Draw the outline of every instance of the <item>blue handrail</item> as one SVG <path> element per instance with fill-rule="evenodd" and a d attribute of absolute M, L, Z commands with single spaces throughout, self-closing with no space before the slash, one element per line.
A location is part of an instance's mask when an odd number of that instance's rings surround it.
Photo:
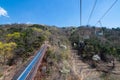
<path fill-rule="evenodd" d="M 41 56 L 42 56 L 42 51 L 44 50 L 44 46 L 37 54 L 30 63 L 21 74 L 17 79 L 18 80 L 25 80 L 31 71 L 38 61 Z"/>

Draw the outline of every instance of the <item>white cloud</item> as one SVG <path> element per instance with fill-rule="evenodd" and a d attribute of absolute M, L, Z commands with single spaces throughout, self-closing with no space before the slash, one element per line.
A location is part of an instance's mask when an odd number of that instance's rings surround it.
<path fill-rule="evenodd" d="M 1 7 L 0 8 L 0 16 L 9 17 L 6 10 Z"/>

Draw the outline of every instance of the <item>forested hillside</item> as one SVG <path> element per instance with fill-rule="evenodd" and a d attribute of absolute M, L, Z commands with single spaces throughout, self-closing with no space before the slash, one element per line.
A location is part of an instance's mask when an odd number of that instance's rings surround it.
<path fill-rule="evenodd" d="M 23 58 L 23 60 L 33 54 L 32 52 L 41 46 L 45 40 L 50 41 L 51 44 L 56 44 L 56 45 L 61 43 L 64 42 L 66 36 L 70 40 L 73 47 L 79 49 L 77 50 L 82 50 L 81 53 L 84 53 L 84 56 L 91 53 L 91 55 L 101 53 L 113 55 L 119 57 L 120 55 L 120 37 L 119 39 L 120 33 L 120 28 L 116 28 L 108 29 L 104 27 L 100 28 L 90 27 L 84 27 L 86 26 L 75 28 L 77 27 L 60 28 L 53 26 L 40 25 L 34 24 L 35 25 L 17 24 L 14 24 L 10 25 L 0 25 L 0 39 L 1 59 L 1 63 L 3 63 L 4 58 L 11 60 L 12 60 L 19 57 Z M 12 63 L 11 62 L 10 60 L 8 64 Z M 12 53 L 8 55 L 7 54 L 7 53 Z M 8 46 L 8 49 L 5 47 Z M 68 42 L 67 39 L 66 42 Z M 82 48 L 79 47 L 83 46 L 82 47 Z M 99 34 L 101 33 L 102 35 Z M 13 46 L 15 47 L 10 47 Z M 9 60 L 4 60 L 7 61 Z M 4 56 L 5 54 L 5 58 Z M 87 53 L 88 52 L 90 53 Z"/>
<path fill-rule="evenodd" d="M 80 52 L 87 56 L 89 55 L 86 55 L 91 53 L 91 57 L 94 54 L 99 54 L 101 53 L 106 55 L 109 54 L 107 55 L 112 55 L 118 57 L 120 56 L 120 36 L 119 38 L 120 34 L 120 28 L 116 28 L 108 29 L 104 27 L 100 28 L 91 27 L 87 27 L 83 26 L 83 27 L 74 28 L 70 28 L 72 29 L 67 31 L 69 32 L 73 32 L 71 33 L 69 38 L 73 46 L 77 48 L 79 51 L 80 49 Z M 73 45 L 75 44 L 78 46 Z"/>
<path fill-rule="evenodd" d="M 10 65 L 15 64 L 15 62 L 13 62 L 19 58 L 22 58 L 23 61 L 30 56 L 34 54 L 32 53 L 39 48 L 44 42 L 46 40 L 49 38 L 50 33 L 45 26 L 39 25 L 33 25 L 17 24 L 14 24 L 10 25 L 1 25 L 0 30 L 0 51 L 1 55 L 0 53 L 1 59 L 0 61 L 3 65 L 4 63 Z"/>
<path fill-rule="evenodd" d="M 62 67 L 66 67 L 67 65 L 67 68 L 62 68 L 61 72 L 64 72 L 64 70 L 68 69 L 67 72 L 69 72 L 70 65 L 68 68 L 66 61 L 69 62 L 71 56 L 70 55 L 70 49 L 78 50 L 78 54 L 82 60 L 83 61 L 89 64 L 91 67 L 100 69 L 101 66 L 99 64 L 107 63 L 115 60 L 120 60 L 120 28 L 115 28 L 109 29 L 104 27 L 100 28 L 96 27 L 90 27 L 86 26 L 78 27 L 61 27 L 61 28 L 54 26 L 43 25 L 35 24 L 10 24 L 12 25 L 7 24 L 5 25 L 0 25 L 0 65 L 3 66 L 8 65 L 6 66 L 10 66 L 17 65 L 19 61 L 20 62 L 24 63 L 25 62 L 32 56 L 34 55 L 35 51 L 37 51 L 41 46 L 43 44 L 47 41 L 50 46 L 49 50 L 47 52 L 46 62 L 48 59 L 48 62 L 44 63 L 48 65 L 48 69 L 50 67 L 49 62 L 54 65 L 54 68 L 49 70 L 48 72 L 53 71 L 55 67 L 61 69 L 61 65 L 65 65 Z M 99 57 L 98 62 L 94 61 L 95 57 L 93 60 L 93 56 L 96 55 Z M 112 63 L 114 64 L 110 67 L 114 68 L 115 65 L 114 62 Z M 57 74 L 59 73 L 59 69 L 57 73 L 56 71 L 55 74 Z M 1 76 L 2 76 L 1 72 L 0 75 Z M 103 69 L 102 69 L 103 71 L 105 70 Z"/>

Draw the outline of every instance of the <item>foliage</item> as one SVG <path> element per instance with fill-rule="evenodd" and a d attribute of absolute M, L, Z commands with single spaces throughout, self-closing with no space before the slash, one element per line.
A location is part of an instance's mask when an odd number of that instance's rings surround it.
<path fill-rule="evenodd" d="M 23 24 L 13 24 L 9 25 L 3 25 L 6 27 L 1 27 L 0 30 L 1 35 L 0 38 L 0 56 L 2 56 L 1 61 L 2 60 L 3 62 L 4 58 L 5 57 L 1 55 L 3 54 L 5 54 L 8 56 L 5 56 L 7 60 L 8 59 L 14 60 L 12 62 L 18 58 L 23 58 L 21 59 L 26 60 L 29 56 L 33 55 L 34 51 L 40 47 L 44 42 L 45 40 L 49 38 L 49 35 L 52 35 L 50 33 L 45 26 L 41 25 L 31 25 L 31 26 Z M 15 45 L 14 44 L 15 42 L 16 46 Z M 14 46 L 15 46 L 15 50 L 14 47 Z M 9 56 L 8 54 L 9 52 Z"/>
<path fill-rule="evenodd" d="M 75 42 L 76 45 L 76 49 L 78 49 L 80 54 L 85 57 L 87 58 L 91 58 L 92 55 L 96 54 L 100 54 L 102 53 L 106 55 L 111 55 L 118 56 L 120 57 L 120 37 L 119 39 L 120 32 L 120 28 L 108 29 L 104 27 L 100 28 L 93 27 L 88 27 L 84 26 L 76 28 L 72 27 L 64 28 L 58 28 L 55 26 L 49 26 L 37 24 L 30 25 L 22 24 L 12 24 L 10 25 L 2 25 L 5 27 L 0 27 L 0 39 L 1 43 L 0 48 L 3 48 L 4 47 L 3 44 L 7 43 L 6 44 L 13 42 L 17 45 L 15 49 L 12 50 L 12 51 L 14 58 L 14 59 L 19 58 L 21 58 L 25 60 L 30 56 L 33 55 L 34 51 L 40 47 L 44 42 L 46 40 L 50 42 L 52 46 L 60 46 L 60 44 L 69 44 L 69 41 L 71 41 L 71 43 L 73 46 Z M 63 53 L 67 53 L 67 51 L 61 50 L 59 52 L 59 50 L 53 53 L 56 54 L 52 56 L 52 57 L 60 59 L 66 59 L 68 55 Z M 104 34 L 104 35 L 100 37 L 95 35 L 95 30 L 102 30 Z M 84 40 L 83 37 L 86 36 L 86 35 L 90 37 L 90 39 L 88 39 Z M 82 43 L 81 44 L 82 46 L 80 47 L 80 42 L 84 42 Z M 3 50 L 3 49 L 0 50 L 0 51 Z M 0 53 L 0 54 L 4 54 L 2 53 Z M 5 45 L 7 46 L 9 45 Z"/>
<path fill-rule="evenodd" d="M 2 72 L 1 74 L 0 72 L 0 79 L 3 75 Z"/>
<path fill-rule="evenodd" d="M 15 38 L 13 39 L 17 39 L 20 38 L 20 34 L 21 36 L 20 32 L 15 32 L 11 34 L 8 34 L 6 35 L 9 40 Z"/>
<path fill-rule="evenodd" d="M 34 24 L 29 27 L 32 27 L 39 28 L 43 30 L 47 30 L 47 27 L 43 25 L 35 24 Z"/>
<path fill-rule="evenodd" d="M 39 28 L 33 27 L 32 29 L 35 31 L 40 32 L 44 31 L 43 30 Z"/>
<path fill-rule="evenodd" d="M 74 44 L 78 45 L 74 47 L 77 47 L 75 48 L 79 50 L 79 56 L 80 54 L 83 58 L 84 59 L 92 59 L 92 56 L 95 54 L 101 55 L 102 54 L 106 56 L 109 55 L 109 56 L 113 55 L 114 57 L 118 57 L 120 56 L 119 52 L 120 42 L 119 43 L 120 39 L 119 36 L 120 32 L 119 28 L 117 28 L 109 29 L 105 27 L 100 28 L 92 27 L 94 28 L 86 27 L 85 26 L 83 27 L 76 28 L 76 29 L 74 32 L 71 28 L 69 31 L 69 28 L 67 32 L 71 33 L 69 37 L 69 39 L 71 42 L 72 46 L 74 46 Z M 103 36 L 97 36 L 95 35 L 95 31 L 101 31 L 103 32 Z M 88 36 L 91 38 L 87 39 L 83 39 L 84 36 Z"/>
<path fill-rule="evenodd" d="M 4 43 L 0 42 L 0 54 L 1 52 L 0 56 L 4 59 L 4 63 L 3 61 L 4 64 L 6 59 L 10 59 L 14 56 L 13 55 L 12 51 L 16 48 L 17 44 L 13 42 L 8 43 Z"/>

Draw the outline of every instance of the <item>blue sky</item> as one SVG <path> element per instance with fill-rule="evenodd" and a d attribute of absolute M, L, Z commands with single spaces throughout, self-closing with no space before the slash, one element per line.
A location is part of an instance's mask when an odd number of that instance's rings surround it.
<path fill-rule="evenodd" d="M 80 0 L 0 0 L 0 24 L 13 23 L 34 23 L 50 25 L 55 25 L 60 27 L 69 26 L 79 26 L 80 24 Z M 120 0 L 118 0 L 117 4 L 113 7 L 110 11 L 101 21 L 103 26 L 110 27 L 119 27 L 120 25 Z M 115 0 L 98 0 L 97 5 L 93 13 L 90 23 L 90 25 L 94 25 L 97 21 L 104 13 L 110 6 L 114 1 Z M 90 12 L 93 6 L 95 0 L 81 0 L 83 1 L 82 8 L 82 25 L 87 25 L 88 16 L 90 15 Z M 100 26 L 99 24 L 96 26 Z"/>

